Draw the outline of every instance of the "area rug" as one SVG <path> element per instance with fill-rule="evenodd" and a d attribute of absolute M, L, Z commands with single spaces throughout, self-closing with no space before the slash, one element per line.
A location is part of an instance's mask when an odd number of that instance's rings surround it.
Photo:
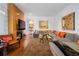
<path fill-rule="evenodd" d="M 26 48 L 25 48 L 23 52 L 23 56 L 52 56 L 52 53 L 51 53 L 49 45 L 47 41 L 42 42 L 41 43 L 39 38 L 38 38 L 30 38 L 30 41 Z"/>

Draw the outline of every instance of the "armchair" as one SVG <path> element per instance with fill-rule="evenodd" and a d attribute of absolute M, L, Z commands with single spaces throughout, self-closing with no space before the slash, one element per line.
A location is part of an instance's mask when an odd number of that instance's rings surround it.
<path fill-rule="evenodd" d="M 5 47 L 8 53 L 11 49 L 12 49 L 16 47 L 15 45 L 13 48 L 13 44 L 14 46 L 17 42 L 19 45 L 19 41 L 16 39 L 17 40 L 14 39 L 12 34 L 10 35 L 0 35 L 0 39 L 5 43 Z"/>

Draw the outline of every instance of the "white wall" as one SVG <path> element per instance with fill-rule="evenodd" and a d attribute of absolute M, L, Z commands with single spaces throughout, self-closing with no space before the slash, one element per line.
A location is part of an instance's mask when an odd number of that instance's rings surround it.
<path fill-rule="evenodd" d="M 79 36 L 79 4 L 71 4 L 69 5 L 62 10 L 60 11 L 59 12 L 56 16 L 52 17 L 45 17 L 31 16 L 25 16 L 26 18 L 25 17 L 26 23 L 26 29 L 28 32 L 28 22 L 27 24 L 28 20 L 33 20 L 34 22 L 34 31 L 35 29 L 39 30 L 39 21 L 43 18 L 48 20 L 48 26 L 49 28 L 47 29 L 51 29 L 59 31 L 63 31 L 71 33 L 77 33 Z M 62 17 L 71 13 L 74 12 L 75 12 L 75 30 L 62 30 L 61 21 Z"/>
<path fill-rule="evenodd" d="M 79 34 L 79 4 L 71 4 L 65 8 L 61 11 L 59 11 L 61 12 L 57 14 L 54 18 L 55 19 L 54 23 L 54 27 L 53 27 L 55 30 L 68 32 L 72 33 L 76 33 Z M 73 30 L 62 30 L 61 21 L 62 17 L 72 12 L 75 12 L 75 30 L 71 31 Z"/>
<path fill-rule="evenodd" d="M 0 35 L 3 35 L 8 34 L 8 24 L 7 11 L 7 4 L 3 3 L 0 3 Z"/>
<path fill-rule="evenodd" d="M 26 16 L 25 21 L 26 19 L 26 31 L 28 31 L 28 21 L 31 20 L 33 21 L 34 25 L 34 29 L 32 30 L 39 30 L 39 21 L 42 20 L 47 20 L 48 22 L 48 29 L 52 29 L 53 28 L 52 23 L 53 25 L 53 20 L 52 22 L 53 17 L 44 17 L 32 16 Z"/>

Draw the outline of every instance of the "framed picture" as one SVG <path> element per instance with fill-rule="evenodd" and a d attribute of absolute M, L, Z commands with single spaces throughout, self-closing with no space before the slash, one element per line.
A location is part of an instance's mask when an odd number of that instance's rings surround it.
<path fill-rule="evenodd" d="M 62 29 L 65 30 L 75 30 L 75 12 L 71 13 L 63 17 L 62 18 Z"/>
<path fill-rule="evenodd" d="M 39 28 L 42 29 L 48 29 L 48 21 L 44 21 L 46 20 L 42 21 L 39 21 Z"/>
<path fill-rule="evenodd" d="M 31 19 L 28 23 L 28 25 L 29 31 L 33 31 L 33 25 L 34 27 L 33 22 Z"/>

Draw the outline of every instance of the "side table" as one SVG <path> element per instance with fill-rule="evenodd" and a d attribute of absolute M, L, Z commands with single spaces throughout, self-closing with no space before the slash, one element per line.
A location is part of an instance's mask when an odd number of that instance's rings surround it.
<path fill-rule="evenodd" d="M 0 48 L 1 56 L 6 56 L 7 54 L 7 47 L 5 43 L 2 44 L 4 45 L 0 45 Z"/>

